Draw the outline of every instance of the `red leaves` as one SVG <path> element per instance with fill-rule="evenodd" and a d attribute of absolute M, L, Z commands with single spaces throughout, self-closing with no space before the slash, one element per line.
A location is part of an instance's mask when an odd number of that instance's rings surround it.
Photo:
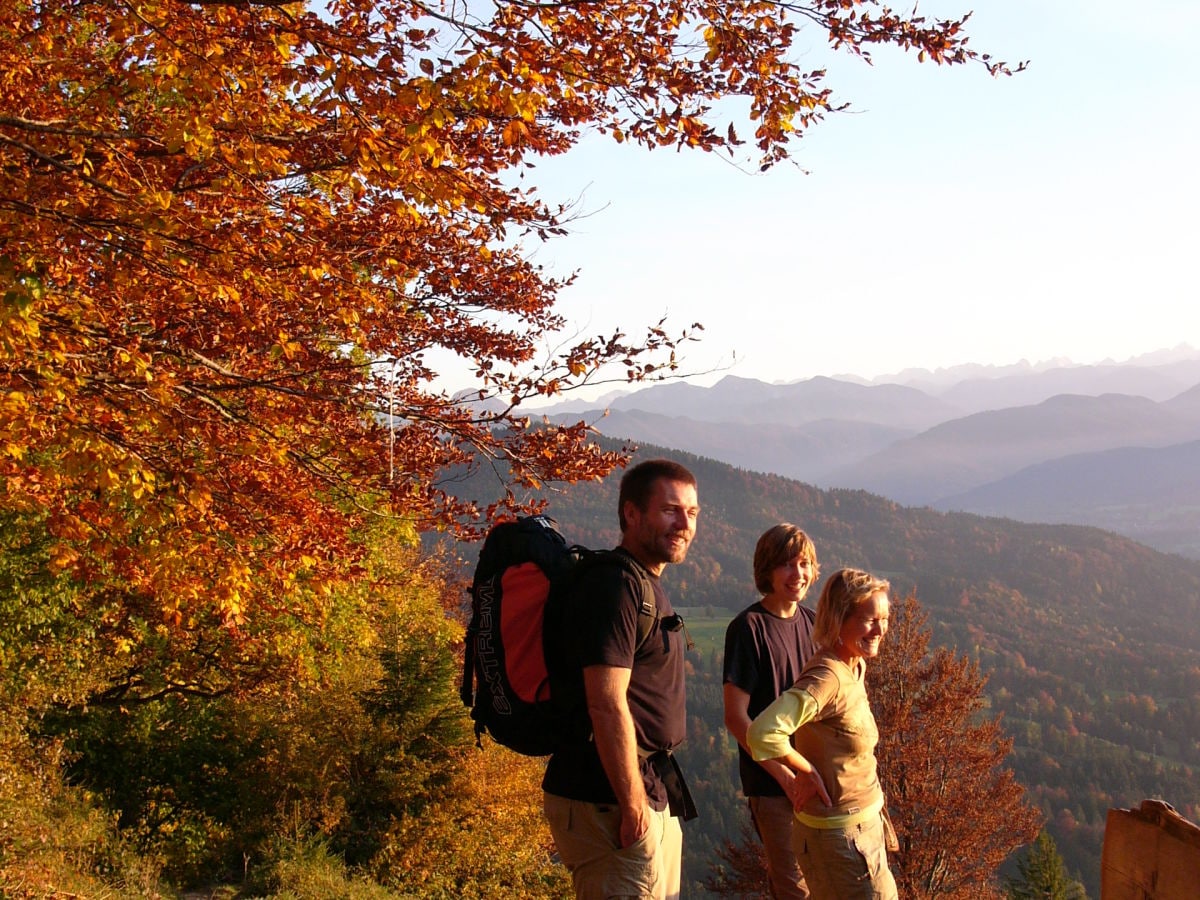
<path fill-rule="evenodd" d="M 2 418 L 6 441 L 0 465 L 9 505 L 51 508 L 63 536 L 60 564 L 158 596 L 174 621 L 207 607 L 232 625 L 252 620 L 258 603 L 285 605 L 354 565 L 350 531 L 366 515 L 384 511 L 423 527 L 471 527 L 478 511 L 438 488 L 447 472 L 495 463 L 516 484 L 595 478 L 619 461 L 587 444 L 587 428 L 534 428 L 519 415 L 518 402 L 588 382 L 659 377 L 676 371 L 676 350 L 696 330 L 583 338 L 552 353 L 564 324 L 554 306 L 561 285 L 526 257 L 522 238 L 560 235 L 569 223 L 508 176 L 539 154 L 561 154 L 591 127 L 641 145 L 733 150 L 743 144 L 722 100 L 745 99 L 763 167 L 786 157 L 792 138 L 832 108 L 821 70 L 805 73 L 796 66 L 798 23 L 819 24 L 833 43 L 860 52 L 871 43 L 892 43 L 950 63 L 974 59 L 956 22 L 930 23 L 850 0 L 824 0 L 809 7 L 682 0 L 549 5 L 499 2 L 486 21 L 381 0 L 332 3 L 319 12 L 295 3 L 101 3 L 25 5 L 0 24 L 0 107 L 0 226 L 5 238 L 0 268 L 11 299 L 0 322 Z M 444 395 L 433 383 L 447 354 L 477 375 L 479 409 Z"/>

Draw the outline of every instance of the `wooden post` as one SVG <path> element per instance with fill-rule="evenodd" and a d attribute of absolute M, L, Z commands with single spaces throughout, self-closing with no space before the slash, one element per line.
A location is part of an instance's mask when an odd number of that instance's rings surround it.
<path fill-rule="evenodd" d="M 1143 800 L 1138 810 L 1114 809 L 1108 811 L 1102 855 L 1101 900 L 1178 900 L 1200 897 L 1200 827 L 1179 815 L 1169 804 L 1159 800 Z"/>

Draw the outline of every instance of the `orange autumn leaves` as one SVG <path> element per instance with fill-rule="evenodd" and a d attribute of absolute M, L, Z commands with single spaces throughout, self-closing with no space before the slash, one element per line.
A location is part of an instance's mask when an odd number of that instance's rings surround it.
<path fill-rule="evenodd" d="M 314 614 L 314 598 L 356 572 L 355 526 L 381 512 L 426 528 L 469 526 L 482 511 L 441 489 L 448 473 L 493 465 L 516 485 L 596 478 L 619 461 L 589 444 L 586 427 L 538 428 L 513 409 L 517 402 L 599 378 L 637 379 L 675 371 L 677 347 L 693 329 L 555 340 L 564 325 L 554 303 L 564 282 L 533 262 L 523 242 L 563 234 L 570 212 L 514 185 L 514 174 L 543 154 L 564 153 L 589 129 L 641 144 L 744 152 L 722 99 L 742 98 L 759 165 L 785 158 L 790 138 L 832 107 L 821 71 L 797 67 L 801 32 L 862 53 L 875 43 L 895 43 L 949 63 L 981 59 L 965 46 L 960 22 L 928 23 L 851 0 L 810 4 L 675 2 L 438 4 L 361 0 L 317 4 L 222 0 L 34 4 L 0 0 L 0 285 L 0 474 L 7 511 L 45 517 L 56 568 L 148 603 L 170 629 L 215 619 L 237 631 L 254 615 Z M 435 356 L 449 352 L 476 376 L 482 409 L 435 389 Z"/>

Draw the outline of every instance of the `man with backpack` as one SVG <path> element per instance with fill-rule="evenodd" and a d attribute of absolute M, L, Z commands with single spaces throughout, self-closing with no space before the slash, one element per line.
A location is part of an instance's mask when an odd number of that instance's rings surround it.
<path fill-rule="evenodd" d="M 550 758 L 543 782 L 545 813 L 561 859 L 571 873 L 577 899 L 631 897 L 678 898 L 681 880 L 682 832 L 679 820 L 696 814 L 671 751 L 683 741 L 685 732 L 684 632 L 658 577 L 668 564 L 682 562 L 694 535 L 699 511 L 695 478 L 684 466 L 666 459 L 643 461 L 624 474 L 617 507 L 622 536 L 617 552 L 627 555 L 643 570 L 641 578 L 622 565 L 600 565 L 588 571 L 567 603 L 564 655 L 580 668 L 592 734 L 557 749 Z M 644 639 L 638 631 L 647 589 L 653 595 L 654 621 Z"/>

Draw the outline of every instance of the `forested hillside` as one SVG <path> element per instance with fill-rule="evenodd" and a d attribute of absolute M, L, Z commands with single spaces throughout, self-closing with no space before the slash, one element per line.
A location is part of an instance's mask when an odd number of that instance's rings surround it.
<path fill-rule="evenodd" d="M 990 680 L 987 697 L 1015 741 L 1011 763 L 1045 814 L 1069 867 L 1079 871 L 1092 896 L 1098 895 L 1099 855 L 1106 809 L 1135 805 L 1146 797 L 1162 797 L 1194 821 L 1200 813 L 1200 563 L 1159 553 L 1115 535 L 1090 528 L 1036 525 L 905 507 L 861 491 L 823 490 L 775 476 L 753 473 L 677 452 L 646 447 L 636 456 L 667 455 L 682 460 L 697 473 L 702 510 L 699 530 L 686 562 L 666 573 L 670 590 L 680 605 L 721 621 L 754 598 L 749 566 L 756 538 L 778 520 L 798 523 L 814 537 L 824 571 L 850 563 L 891 578 L 896 595 L 913 589 L 929 614 L 935 642 L 977 659 Z M 549 510 L 571 539 L 594 546 L 616 542 L 616 474 L 603 483 L 580 485 L 550 499 Z M 706 778 L 736 778 L 731 764 L 715 775 L 705 749 L 722 735 L 713 671 L 718 661 L 708 654 L 693 661 L 697 672 L 689 698 L 692 727 L 687 754 L 698 754 Z M 698 831 L 727 830 L 736 813 L 727 810 L 696 826 Z"/>

